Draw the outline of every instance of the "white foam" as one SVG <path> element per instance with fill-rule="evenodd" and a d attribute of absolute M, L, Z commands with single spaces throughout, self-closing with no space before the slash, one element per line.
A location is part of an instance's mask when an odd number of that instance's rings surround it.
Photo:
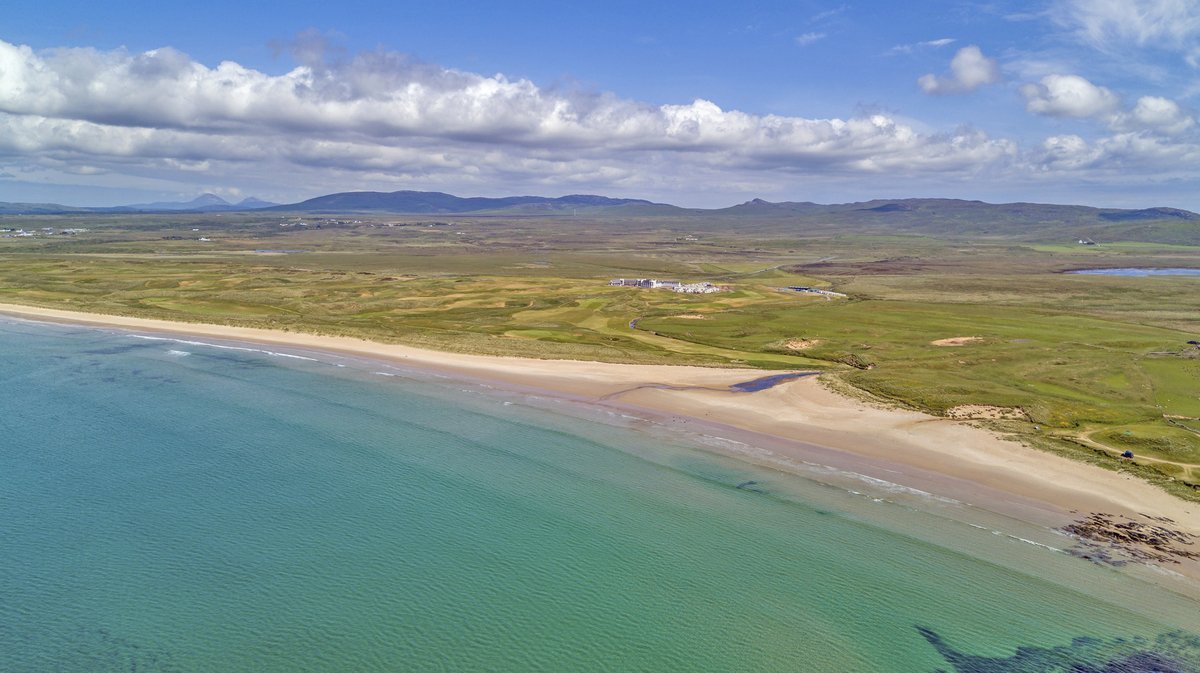
<path fill-rule="evenodd" d="M 807 473 L 823 483 L 830 477 L 848 478 L 870 485 L 873 490 L 889 493 L 917 496 L 925 500 L 955 505 L 963 505 L 960 501 L 862 474 L 806 461 L 800 461 L 781 456 L 769 450 L 724 438 L 698 434 L 692 438 L 699 443 L 720 447 L 730 451 L 759 458 L 766 462 L 790 468 L 801 474 Z M 866 494 L 847 488 L 846 490 L 856 495 L 870 498 L 873 502 L 895 504 L 889 500 Z"/>
<path fill-rule="evenodd" d="M 176 338 L 149 336 L 147 335 L 129 334 L 125 336 L 147 340 L 160 341 L 167 341 L 182 344 L 198 346 L 204 346 L 221 349 L 261 353 L 277 357 L 282 357 L 317 362 L 319 359 L 292 354 L 260 349 L 233 346 L 209 343 Z"/>
<path fill-rule="evenodd" d="M 838 471 L 846 475 L 852 476 L 879 489 L 894 493 L 905 493 L 952 504 L 962 504 L 956 500 L 935 495 L 931 493 L 918 489 L 894 483 L 889 481 L 852 472 Z"/>
<path fill-rule="evenodd" d="M 1010 535 L 1006 536 L 1010 538 L 1028 544 L 1046 549 L 1052 551 L 1062 553 L 1063 550 L 1041 543 L 1016 536 Z"/>

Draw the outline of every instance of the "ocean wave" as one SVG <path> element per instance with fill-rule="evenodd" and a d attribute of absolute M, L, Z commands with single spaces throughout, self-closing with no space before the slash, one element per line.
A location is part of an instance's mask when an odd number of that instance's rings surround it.
<path fill-rule="evenodd" d="M 159 337 L 146 335 L 132 334 L 124 334 L 124 336 L 146 340 L 159 341 L 165 341 L 189 345 L 204 346 L 221 349 L 260 353 L 272 356 L 296 359 L 308 361 L 319 362 L 319 359 L 292 354 L 262 349 L 224 345 L 169 337 Z"/>

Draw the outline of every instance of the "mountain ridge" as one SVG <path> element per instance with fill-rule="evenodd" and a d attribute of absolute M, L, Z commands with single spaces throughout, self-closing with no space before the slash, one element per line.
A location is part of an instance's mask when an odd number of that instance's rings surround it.
<path fill-rule="evenodd" d="M 424 214 L 457 214 L 488 211 L 515 214 L 522 209 L 537 211 L 559 211 L 571 208 L 602 208 L 629 204 L 656 205 L 649 201 L 638 199 L 620 199 L 596 195 L 574 194 L 556 198 L 536 196 L 484 197 L 461 197 L 441 192 L 429 192 L 402 190 L 394 192 L 343 192 L 316 197 L 299 203 L 275 206 L 268 209 L 274 211 L 303 212 L 382 212 Z"/>
<path fill-rule="evenodd" d="M 173 211 L 204 212 L 255 210 L 280 205 L 270 202 L 264 201 L 255 197 L 248 197 L 234 204 L 212 193 L 206 193 L 186 202 L 157 202 L 116 207 L 115 210 L 147 211 Z"/>
<path fill-rule="evenodd" d="M 1020 202 L 993 204 L 975 200 L 931 198 L 882 199 L 836 204 L 822 204 L 809 201 L 772 202 L 757 198 L 725 208 L 708 209 L 686 208 L 644 200 L 581 194 L 560 196 L 461 197 L 445 193 L 404 190 L 393 192 L 342 192 L 320 196 L 293 204 L 273 204 L 250 196 L 235 205 L 213 194 L 203 194 L 188 202 L 158 202 L 115 207 L 77 207 L 43 203 L 0 203 L 0 214 L 18 215 L 160 212 L 187 213 L 220 212 L 370 213 L 419 214 L 474 214 L 479 216 L 598 215 L 626 217 L 667 217 L 709 220 L 715 218 L 752 219 L 764 221 L 803 222 L 805 227 L 820 228 L 845 224 L 877 226 L 914 233 L 994 234 L 1027 232 L 1057 224 L 1083 225 L 1109 228 L 1140 226 L 1147 222 L 1161 222 L 1168 226 L 1192 226 L 1200 221 L 1200 214 L 1178 208 L 1156 207 L 1137 209 L 1099 208 L 1090 206 Z"/>

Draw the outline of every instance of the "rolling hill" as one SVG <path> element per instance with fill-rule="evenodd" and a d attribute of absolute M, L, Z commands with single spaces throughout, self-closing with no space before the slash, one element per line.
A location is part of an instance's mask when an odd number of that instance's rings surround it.
<path fill-rule="evenodd" d="M 320 213 L 359 212 L 378 212 L 424 214 L 444 214 L 490 212 L 503 212 L 507 214 L 535 214 L 543 212 L 568 212 L 574 209 L 593 209 L 630 204 L 654 205 L 649 201 L 634 199 L 618 199 L 593 195 L 571 195 L 555 198 L 535 196 L 518 196 L 497 198 L 477 197 L 461 197 L 439 192 L 405 191 L 392 192 L 345 192 L 318 197 L 295 204 L 276 206 L 268 210 L 278 211 Z"/>
<path fill-rule="evenodd" d="M 0 214 L 19 215 L 158 212 L 192 213 L 245 211 L 308 214 L 455 214 L 482 217 L 547 217 L 581 215 L 604 218 L 662 219 L 714 234 L 731 226 L 744 230 L 805 235 L 852 234 L 899 234 L 967 238 L 991 238 L 1032 241 L 1079 239 L 1098 242 L 1129 241 L 1200 246 L 1200 214 L 1175 208 L 1116 209 L 1074 205 L 1023 203 L 992 204 L 979 201 L 932 198 L 880 199 L 854 203 L 771 202 L 757 198 L 731 207 L 715 209 L 685 208 L 646 200 L 577 194 L 553 198 L 537 196 L 485 197 L 461 197 L 445 193 L 404 190 L 393 192 L 347 192 L 325 195 L 294 204 L 274 205 L 251 197 L 233 205 L 210 193 L 188 202 L 158 202 L 111 208 L 88 208 L 28 203 L 0 203 Z"/>

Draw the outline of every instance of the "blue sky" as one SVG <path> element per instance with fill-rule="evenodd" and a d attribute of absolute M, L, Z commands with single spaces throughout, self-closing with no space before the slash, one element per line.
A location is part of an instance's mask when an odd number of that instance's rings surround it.
<path fill-rule="evenodd" d="M 0 32 L 0 200 L 104 205 L 191 197 L 208 190 L 234 200 L 248 194 L 284 202 L 345 189 L 434 189 L 465 195 L 598 193 L 718 207 L 750 199 L 834 201 L 921 196 L 1200 208 L 1200 136 L 1195 119 L 1200 80 L 1200 5 L 1190 0 L 1046 0 L 1042 2 L 538 3 L 161 3 L 40 1 L 8 6 Z"/>

